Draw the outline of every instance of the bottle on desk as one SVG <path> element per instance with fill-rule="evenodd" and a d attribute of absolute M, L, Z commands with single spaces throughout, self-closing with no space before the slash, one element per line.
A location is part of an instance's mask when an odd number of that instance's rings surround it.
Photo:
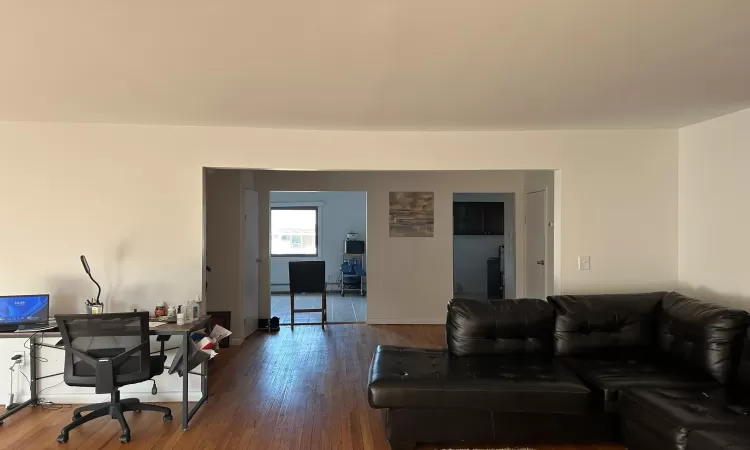
<path fill-rule="evenodd" d="M 199 294 L 195 296 L 195 317 L 200 317 L 201 315 L 201 302 L 204 300 L 201 300 L 201 295 Z"/>
<path fill-rule="evenodd" d="M 191 321 L 194 319 L 193 315 L 194 311 L 193 307 L 194 303 L 191 299 L 190 302 L 189 300 L 187 306 L 185 309 L 185 320 L 187 321 Z"/>
<path fill-rule="evenodd" d="M 200 295 L 198 295 L 192 305 L 193 307 L 193 318 L 196 319 L 200 317 Z"/>

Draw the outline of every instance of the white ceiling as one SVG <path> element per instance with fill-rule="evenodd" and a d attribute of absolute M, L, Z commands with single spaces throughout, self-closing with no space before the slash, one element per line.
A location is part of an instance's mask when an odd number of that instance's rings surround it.
<path fill-rule="evenodd" d="M 693 123 L 750 106 L 750 0 L 209 0 L 68 0 L 64 1 L 2 0 L 0 7 L 0 120 L 251 126 L 297 128 L 390 129 L 521 129 L 671 127 Z"/>

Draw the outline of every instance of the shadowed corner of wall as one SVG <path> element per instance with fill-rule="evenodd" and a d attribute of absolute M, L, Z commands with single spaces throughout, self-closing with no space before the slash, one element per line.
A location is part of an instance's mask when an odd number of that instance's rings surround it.
<path fill-rule="evenodd" d="M 719 292 L 704 286 L 694 286 L 687 283 L 679 283 L 678 292 L 684 295 L 688 295 L 697 299 L 715 303 L 727 307 L 745 310 L 750 312 L 750 295 L 734 294 L 726 292 Z"/>
<path fill-rule="evenodd" d="M 124 289 L 122 282 L 123 278 L 122 274 L 125 261 L 132 252 L 133 244 L 133 240 L 129 238 L 124 238 L 114 248 L 114 252 L 112 260 L 113 264 L 105 264 L 103 268 L 106 279 L 109 280 L 109 286 L 102 286 L 102 302 L 106 303 L 105 308 L 105 312 L 115 312 L 130 311 L 138 305 L 143 304 L 138 300 L 144 298 L 143 288 L 138 289 L 132 287 Z M 127 299 L 136 299 L 133 301 L 124 301 Z M 130 292 L 134 290 L 138 292 Z"/>
<path fill-rule="evenodd" d="M 151 313 L 159 300 L 164 301 L 165 306 L 177 306 L 177 303 L 170 302 L 171 298 L 166 295 L 167 289 L 166 284 L 151 284 L 147 285 L 139 284 L 134 284 L 121 288 L 119 288 L 110 295 L 107 296 L 107 305 L 103 306 L 105 311 L 114 312 L 125 312 L 145 309 Z M 109 304 L 109 311 L 107 309 Z"/>
<path fill-rule="evenodd" d="M 72 314 L 85 313 L 85 299 L 96 298 L 97 288 L 84 274 L 81 279 L 63 278 L 50 279 L 47 284 L 50 288 L 50 313 L 51 317 L 55 314 Z M 123 288 L 118 288 L 116 292 L 110 289 L 103 283 L 101 301 L 104 305 L 104 312 L 127 312 L 136 309 L 143 309 L 152 310 L 154 306 L 146 304 L 149 298 L 147 294 L 152 287 L 158 292 L 167 290 L 160 286 L 152 286 L 134 285 Z M 155 298 L 152 291 L 152 298 Z"/>
<path fill-rule="evenodd" d="M 80 278 L 54 278 L 47 280 L 46 286 L 49 286 L 50 302 L 50 314 L 51 318 L 55 314 L 72 314 L 85 312 L 85 299 L 92 298 L 96 296 L 97 289 L 84 273 Z"/>

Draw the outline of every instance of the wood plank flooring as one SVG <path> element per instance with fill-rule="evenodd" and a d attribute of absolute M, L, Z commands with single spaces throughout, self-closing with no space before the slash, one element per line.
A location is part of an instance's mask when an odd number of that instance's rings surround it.
<path fill-rule="evenodd" d="M 240 348 L 223 349 L 211 368 L 209 401 L 195 416 L 188 431 L 183 433 L 179 424 L 180 405 L 170 403 L 175 419 L 171 424 L 164 424 L 159 413 L 125 413 L 131 429 L 132 441 L 126 447 L 118 442 L 119 426 L 116 420 L 97 419 L 73 431 L 67 444 L 58 444 L 55 440 L 61 427 L 71 420 L 71 408 L 57 410 L 27 409 L 6 420 L 0 428 L 0 449 L 126 449 L 130 450 L 161 449 L 240 449 L 277 450 L 335 449 L 389 450 L 379 412 L 368 407 L 365 391 L 367 373 L 374 348 L 379 344 L 408 345 L 423 347 L 444 347 L 444 326 L 372 326 L 358 325 L 328 325 L 324 331 L 316 326 L 283 327 L 277 334 L 255 333 Z M 618 445 L 568 446 L 536 446 L 540 450 L 624 450 Z"/>

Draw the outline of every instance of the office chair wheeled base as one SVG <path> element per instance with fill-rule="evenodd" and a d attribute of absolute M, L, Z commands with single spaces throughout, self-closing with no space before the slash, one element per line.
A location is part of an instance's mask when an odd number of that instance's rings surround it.
<path fill-rule="evenodd" d="M 62 428 L 61 433 L 57 438 L 57 442 L 65 444 L 68 440 L 70 431 L 90 421 L 100 417 L 109 416 L 113 419 L 117 419 L 120 424 L 122 432 L 119 438 L 121 443 L 128 443 L 130 440 L 130 430 L 124 416 L 124 412 L 131 411 L 135 412 L 146 411 L 152 411 L 164 413 L 163 422 L 172 422 L 172 417 L 170 408 L 145 403 L 141 403 L 139 399 L 131 398 L 121 400 L 119 391 L 115 391 L 111 396 L 111 401 L 106 403 L 100 403 L 82 406 L 74 410 L 73 419 L 71 423 Z M 87 415 L 83 416 L 81 412 L 90 411 Z"/>

